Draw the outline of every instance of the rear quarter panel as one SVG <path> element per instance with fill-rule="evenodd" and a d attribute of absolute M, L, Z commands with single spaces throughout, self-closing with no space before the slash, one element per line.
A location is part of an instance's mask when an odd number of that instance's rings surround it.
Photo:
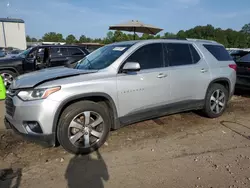
<path fill-rule="evenodd" d="M 234 92 L 235 85 L 236 81 L 236 71 L 228 66 L 231 64 L 235 64 L 235 62 L 233 60 L 229 61 L 219 61 L 202 45 L 204 44 L 198 44 L 199 47 L 204 55 L 204 57 L 208 64 L 210 68 L 211 79 L 210 82 L 211 82 L 218 79 L 228 79 L 230 82 L 230 93 Z"/>

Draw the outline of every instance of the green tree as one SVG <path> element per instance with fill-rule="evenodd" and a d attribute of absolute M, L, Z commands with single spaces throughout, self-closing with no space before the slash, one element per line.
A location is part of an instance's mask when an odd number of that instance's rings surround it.
<path fill-rule="evenodd" d="M 37 39 L 33 37 L 32 39 L 31 37 L 31 42 L 37 42 L 38 40 Z"/>
<path fill-rule="evenodd" d="M 31 42 L 31 39 L 29 35 L 28 36 L 27 34 L 26 39 L 27 42 Z"/>
<path fill-rule="evenodd" d="M 242 27 L 241 32 L 245 33 L 246 34 L 250 34 L 250 23 L 246 24 Z"/>
<path fill-rule="evenodd" d="M 184 30 L 180 30 L 177 34 L 177 37 L 180 38 L 187 38 L 186 32 Z"/>
<path fill-rule="evenodd" d="M 73 44 L 77 42 L 77 40 L 74 35 L 70 34 L 72 35 L 68 35 L 66 38 L 66 43 L 69 44 Z"/>
<path fill-rule="evenodd" d="M 111 31 L 109 31 L 106 36 L 103 40 L 104 45 L 105 44 L 108 44 L 114 42 L 114 33 Z"/>
<path fill-rule="evenodd" d="M 81 35 L 79 39 L 79 43 L 86 43 L 91 42 L 94 40 L 90 38 L 89 38 L 84 35 Z"/>
<path fill-rule="evenodd" d="M 164 38 L 176 38 L 176 34 L 168 32 L 166 32 L 163 37 Z"/>
<path fill-rule="evenodd" d="M 59 33 L 53 32 L 48 32 L 50 33 L 45 33 L 43 37 L 42 38 L 43 41 L 46 42 L 64 42 L 63 35 Z"/>

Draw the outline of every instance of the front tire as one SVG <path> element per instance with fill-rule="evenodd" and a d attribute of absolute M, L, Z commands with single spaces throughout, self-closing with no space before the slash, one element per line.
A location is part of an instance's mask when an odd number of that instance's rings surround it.
<path fill-rule="evenodd" d="M 92 152 L 96 150 L 102 146 L 105 142 L 108 137 L 109 132 L 111 127 L 111 121 L 106 109 L 101 105 L 97 103 L 90 101 L 80 101 L 69 106 L 64 110 L 60 118 L 58 126 L 57 133 L 58 140 L 64 149 L 71 153 L 76 154 L 87 154 Z"/>
<path fill-rule="evenodd" d="M 11 84 L 16 76 L 17 76 L 16 73 L 13 72 L 8 70 L 2 70 L 1 69 L 0 74 L 2 77 L 4 84 L 6 88 L 7 89 Z"/>
<path fill-rule="evenodd" d="M 216 118 L 222 115 L 224 112 L 226 108 L 228 100 L 229 95 L 229 91 L 223 85 L 215 83 L 208 89 L 205 101 L 205 105 L 203 111 L 206 116 L 210 118 Z"/>

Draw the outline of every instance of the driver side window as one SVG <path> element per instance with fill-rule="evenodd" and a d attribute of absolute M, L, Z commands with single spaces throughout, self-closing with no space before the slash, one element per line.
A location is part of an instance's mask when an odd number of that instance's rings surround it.
<path fill-rule="evenodd" d="M 36 55 L 37 49 L 36 49 L 32 51 L 27 55 L 27 58 L 32 58 L 32 59 L 36 57 Z"/>
<path fill-rule="evenodd" d="M 163 57 L 163 53 L 162 44 L 160 43 L 157 43 L 153 44 L 149 44 L 142 47 L 141 47 L 130 56 L 126 61 L 127 62 L 137 62 L 139 63 L 142 70 L 144 69 L 148 69 L 159 68 L 164 67 Z"/>

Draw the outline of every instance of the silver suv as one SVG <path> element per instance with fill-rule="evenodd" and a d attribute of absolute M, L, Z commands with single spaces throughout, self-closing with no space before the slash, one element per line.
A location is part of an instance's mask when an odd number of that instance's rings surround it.
<path fill-rule="evenodd" d="M 97 149 L 106 141 L 110 130 L 117 129 L 125 125 L 170 114 L 192 110 L 202 110 L 207 117 L 214 118 L 220 116 L 224 111 L 228 102 L 234 91 L 236 79 L 236 65 L 222 45 L 212 41 L 191 39 L 181 40 L 156 40 L 134 41 L 116 43 L 105 46 L 93 52 L 78 62 L 75 68 L 51 68 L 19 76 L 11 84 L 6 101 L 6 115 L 5 122 L 7 128 L 11 128 L 30 138 L 48 143 L 53 146 L 59 144 L 68 151 L 77 154 L 85 154 Z"/>

